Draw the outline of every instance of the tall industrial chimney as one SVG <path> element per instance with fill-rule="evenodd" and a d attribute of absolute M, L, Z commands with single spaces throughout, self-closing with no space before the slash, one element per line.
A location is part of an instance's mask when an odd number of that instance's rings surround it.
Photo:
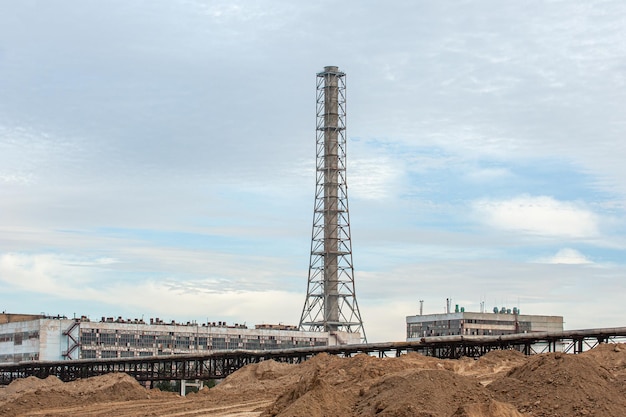
<path fill-rule="evenodd" d="M 302 330 L 336 332 L 360 333 L 362 342 L 367 342 L 355 294 L 346 175 L 346 93 L 345 74 L 335 66 L 326 66 L 323 71 L 317 74 L 317 96 L 316 185 L 310 263 L 306 298 L 299 326 Z"/>

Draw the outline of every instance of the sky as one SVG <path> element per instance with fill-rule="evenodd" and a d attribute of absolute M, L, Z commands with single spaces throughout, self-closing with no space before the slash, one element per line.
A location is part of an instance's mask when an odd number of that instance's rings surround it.
<path fill-rule="evenodd" d="M 566 329 L 625 326 L 626 263 L 626 3 L 620 0 L 516 1 L 318 1 L 82 0 L 20 1 L 0 0 L 0 309 L 8 312 L 91 317 L 158 318 L 178 321 L 298 324 L 306 296 L 315 185 L 315 74 L 334 64 L 347 74 L 347 173 L 356 294 L 369 342 L 405 340 L 405 316 L 417 314 L 422 299 L 425 314 L 443 313 L 447 297 L 467 311 L 517 306 L 523 314 L 563 315 Z"/>

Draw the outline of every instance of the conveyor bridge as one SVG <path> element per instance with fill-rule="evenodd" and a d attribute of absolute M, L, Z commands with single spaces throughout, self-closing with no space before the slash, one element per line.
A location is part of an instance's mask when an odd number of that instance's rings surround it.
<path fill-rule="evenodd" d="M 513 349 L 528 355 L 547 352 L 580 353 L 602 343 L 613 343 L 626 341 L 626 327 L 554 332 L 540 332 L 495 336 L 448 336 L 423 338 L 419 341 L 374 343 L 271 350 L 224 350 L 207 353 L 126 358 L 50 361 L 32 361 L 0 365 L 0 384 L 8 384 L 14 379 L 32 376 L 44 378 L 53 374 L 65 382 L 115 372 L 124 372 L 142 382 L 169 380 L 204 380 L 224 378 L 245 365 L 271 359 L 286 363 L 300 363 L 322 352 L 343 357 L 349 357 L 359 354 L 364 354 L 381 357 L 396 357 L 409 352 L 417 352 L 425 355 L 446 359 L 457 359 L 461 357 L 479 357 L 493 350 Z"/>

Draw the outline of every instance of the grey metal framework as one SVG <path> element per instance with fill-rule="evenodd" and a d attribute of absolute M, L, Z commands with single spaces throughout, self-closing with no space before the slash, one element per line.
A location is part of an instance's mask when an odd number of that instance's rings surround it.
<path fill-rule="evenodd" d="M 455 359 L 462 357 L 479 357 L 493 350 L 516 350 L 528 355 L 539 353 L 556 352 L 559 345 L 564 346 L 563 352 L 575 354 L 592 348 L 601 343 L 622 342 L 626 339 L 626 327 L 554 332 L 541 332 L 495 336 L 451 336 L 429 337 L 413 342 L 393 342 L 300 348 L 261 351 L 257 350 L 244 350 L 218 351 L 209 353 L 92 360 L 69 360 L 54 362 L 23 362 L 18 364 L 0 365 L 0 384 L 8 384 L 14 379 L 35 376 L 41 378 L 54 375 L 65 381 L 69 381 L 114 372 L 124 372 L 141 381 L 213 379 L 224 378 L 238 369 L 248 364 L 270 359 L 287 363 L 300 363 L 320 353 L 324 352 L 342 357 L 350 357 L 360 353 L 382 357 L 398 356 L 411 352 L 415 352 L 440 358 Z M 543 346 L 542 351 L 535 351 L 534 346 Z"/>
<path fill-rule="evenodd" d="M 317 74 L 316 139 L 316 184 L 309 271 L 306 297 L 299 325 L 301 330 L 334 332 L 341 331 L 361 334 L 362 343 L 366 343 L 366 337 L 355 293 L 346 175 L 346 91 L 345 74 L 335 66 L 326 66 L 323 71 Z"/>

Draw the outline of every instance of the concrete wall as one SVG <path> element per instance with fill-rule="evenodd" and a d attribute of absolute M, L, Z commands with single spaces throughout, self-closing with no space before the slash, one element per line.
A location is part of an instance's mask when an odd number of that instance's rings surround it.
<path fill-rule="evenodd" d="M 305 332 L 289 330 L 253 329 L 238 327 L 190 325 L 101 322 L 85 322 L 80 322 L 81 341 L 80 358 L 128 357 L 201 352 L 228 349 L 247 349 L 260 350 L 328 345 L 329 333 L 315 332 Z"/>
<path fill-rule="evenodd" d="M 40 329 L 38 320 L 33 320 L 29 321 L 21 321 L 5 323 L 0 326 L 0 363 L 7 363 L 38 359 L 40 355 Z"/>
<path fill-rule="evenodd" d="M 62 355 L 68 348 L 67 336 L 63 336 L 63 332 L 70 328 L 74 321 L 70 319 L 40 319 L 40 360 L 52 361 L 65 359 Z"/>
<path fill-rule="evenodd" d="M 329 338 L 329 345 L 332 346 L 340 345 L 357 344 L 361 343 L 361 333 L 350 333 L 343 331 L 335 331 L 330 333 Z"/>
<path fill-rule="evenodd" d="M 29 321 L 35 320 L 43 317 L 42 315 L 20 314 L 0 313 L 0 324 L 10 323 L 14 322 Z"/>
<path fill-rule="evenodd" d="M 414 341 L 426 336 L 465 335 L 493 335 L 534 332 L 563 331 L 563 317 L 557 316 L 530 315 L 495 313 L 456 312 L 447 314 L 437 314 L 410 316 L 406 316 L 407 332 L 407 341 Z"/>
<path fill-rule="evenodd" d="M 32 320 L 0 324 L 0 362 L 9 363 L 30 360 L 55 361 L 68 359 L 147 356 L 197 352 L 226 349 L 275 349 L 297 347 L 324 346 L 329 344 L 329 334 L 324 332 L 306 332 L 290 330 L 262 329 L 249 329 L 242 327 L 170 324 L 151 324 L 132 322 L 95 322 L 61 318 L 39 318 Z M 342 335 L 340 343 L 351 338 Z M 78 339 L 82 345 L 73 347 Z M 67 332 L 71 333 L 72 338 L 68 337 Z M 71 356 L 67 357 L 68 349 Z"/>

